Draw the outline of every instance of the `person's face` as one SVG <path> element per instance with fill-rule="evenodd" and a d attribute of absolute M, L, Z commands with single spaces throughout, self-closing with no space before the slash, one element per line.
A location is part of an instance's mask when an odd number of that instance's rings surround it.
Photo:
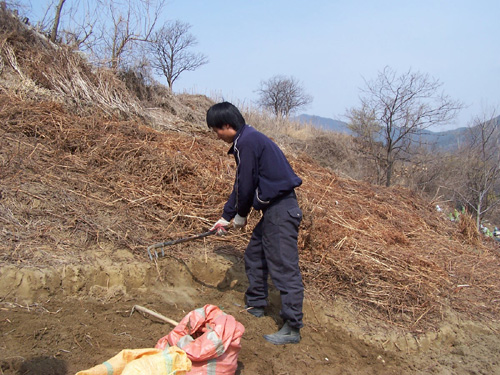
<path fill-rule="evenodd" d="M 230 125 L 226 124 L 221 127 L 223 128 L 212 128 L 215 133 L 217 134 L 218 138 L 228 143 L 232 143 L 237 132 Z"/>

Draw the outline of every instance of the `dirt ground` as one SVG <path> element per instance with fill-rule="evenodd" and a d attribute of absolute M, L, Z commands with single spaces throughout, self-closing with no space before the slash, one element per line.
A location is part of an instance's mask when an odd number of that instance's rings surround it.
<path fill-rule="evenodd" d="M 0 375 L 28 374 L 49 375 L 73 374 L 103 362 L 122 350 L 154 347 L 158 339 L 167 334 L 173 327 L 156 319 L 131 310 L 134 305 L 141 305 L 179 322 L 189 311 L 207 304 L 215 304 L 246 326 L 236 374 L 472 374 L 500 374 L 500 325 L 498 321 L 473 322 L 452 314 L 445 315 L 439 330 L 415 336 L 402 333 L 382 322 L 373 320 L 341 300 L 328 303 L 306 292 L 304 326 L 301 343 L 295 345 L 275 346 L 265 341 L 261 335 L 274 332 L 279 326 L 279 296 L 275 290 L 271 291 L 270 304 L 265 317 L 258 319 L 243 310 L 246 281 L 241 254 L 198 243 L 177 245 L 193 254 L 187 263 L 169 255 L 155 261 L 135 256 L 127 250 L 113 248 L 93 250 L 70 265 L 41 269 L 7 266 L 0 269 Z"/>

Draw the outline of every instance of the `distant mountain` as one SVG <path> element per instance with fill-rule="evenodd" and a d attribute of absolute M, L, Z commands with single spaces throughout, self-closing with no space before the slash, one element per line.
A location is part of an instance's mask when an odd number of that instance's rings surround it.
<path fill-rule="evenodd" d="M 434 132 L 426 129 L 414 136 L 416 141 L 420 141 L 430 147 L 434 147 L 440 150 L 449 151 L 455 150 L 465 142 L 468 130 L 467 126 L 451 130 L 438 132 Z M 304 124 L 309 124 L 328 131 L 332 131 L 347 134 L 352 134 L 346 122 L 318 116 L 305 114 L 301 114 L 294 119 Z M 500 116 L 493 119 L 496 123 L 496 127 L 500 127 Z"/>
<path fill-rule="evenodd" d="M 301 114 L 294 119 L 304 124 L 309 124 L 322 129 L 327 130 L 348 134 L 353 134 L 348 127 L 346 122 L 318 116 L 305 114 Z"/>
<path fill-rule="evenodd" d="M 468 130 L 469 129 L 465 127 L 455 129 L 446 131 L 439 132 L 435 132 L 428 130 L 422 130 L 419 134 L 414 136 L 416 141 L 420 141 L 430 147 L 434 147 L 441 150 L 448 151 L 452 151 L 458 149 L 465 142 Z"/>

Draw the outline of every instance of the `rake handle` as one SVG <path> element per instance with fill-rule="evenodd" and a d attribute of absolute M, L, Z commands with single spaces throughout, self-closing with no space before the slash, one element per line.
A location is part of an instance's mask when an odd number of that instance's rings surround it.
<path fill-rule="evenodd" d="M 148 253 L 149 257 L 151 260 L 153 259 L 152 250 L 159 248 L 162 248 L 161 254 L 164 256 L 164 252 L 163 247 L 172 245 L 189 241 L 206 237 L 212 235 L 216 233 L 215 229 L 214 231 L 209 231 L 196 235 L 184 238 L 168 241 L 163 242 L 152 245 L 147 248 Z M 158 252 L 154 252 L 156 258 L 158 258 Z"/>

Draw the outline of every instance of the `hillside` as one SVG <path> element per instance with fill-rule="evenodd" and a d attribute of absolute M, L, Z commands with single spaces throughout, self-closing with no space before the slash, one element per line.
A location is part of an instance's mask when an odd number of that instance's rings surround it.
<path fill-rule="evenodd" d="M 305 216 L 299 238 L 301 267 L 306 289 L 304 338 L 299 345 L 285 348 L 267 346 L 260 337 L 279 325 L 279 296 L 273 290 L 268 316 L 257 322 L 241 310 L 246 282 L 241 256 L 260 213 L 252 212 L 247 230 L 165 248 L 166 256 L 150 262 L 146 250 L 149 244 L 205 232 L 219 216 L 234 178 L 234 160 L 227 155 L 227 145 L 217 140 L 204 123 L 204 114 L 213 101 L 203 96 L 175 95 L 157 88 L 154 106 L 144 104 L 109 71 L 95 69 L 83 58 L 66 49 L 52 45 L 3 12 L 0 33 L 0 184 L 0 322 L 3 338 L 0 366 L 3 374 L 73 373 L 102 362 L 125 348 L 152 347 L 170 328 L 130 312 L 133 304 L 145 305 L 178 320 L 186 313 L 207 303 L 216 304 L 245 324 L 238 374 L 294 373 L 301 371 L 356 374 L 443 373 L 498 373 L 500 292 L 498 243 L 484 242 L 465 215 L 459 223 L 452 222 L 431 202 L 406 189 L 381 187 L 337 176 L 306 154 L 295 152 L 285 143 L 281 144 L 303 184 L 296 192 Z"/>
<path fill-rule="evenodd" d="M 318 116 L 305 114 L 301 114 L 293 119 L 301 123 L 306 124 L 310 124 L 324 130 L 337 132 L 339 133 L 352 134 L 349 128 L 347 123 L 342 121 Z"/>
<path fill-rule="evenodd" d="M 463 146 L 467 138 L 469 130 L 466 126 L 458 128 L 444 131 L 432 131 L 427 129 L 421 130 L 418 134 L 414 135 L 415 140 L 415 144 L 422 144 L 426 145 L 434 150 L 441 151 L 455 151 L 461 146 Z M 303 124 L 309 124 L 324 130 L 329 131 L 346 134 L 352 134 L 346 122 L 318 116 L 314 116 L 305 114 L 301 114 L 294 119 Z M 492 119 L 496 124 L 496 126 L 500 126 L 500 115 Z"/>

